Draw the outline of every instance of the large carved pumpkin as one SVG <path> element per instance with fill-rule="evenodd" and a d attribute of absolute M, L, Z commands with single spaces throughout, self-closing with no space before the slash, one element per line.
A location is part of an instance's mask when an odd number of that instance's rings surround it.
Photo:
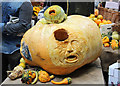
<path fill-rule="evenodd" d="M 72 16 L 68 16 L 66 20 L 64 22 L 57 24 L 44 24 L 39 21 L 38 20 L 37 24 L 27 31 L 24 35 L 21 42 L 21 46 L 20 50 L 23 57 L 28 64 L 42 67 L 44 69 L 50 73 L 58 75 L 64 75 L 69 74 L 79 68 L 84 65 L 92 62 L 96 60 L 100 54 L 102 49 L 102 44 L 100 31 L 96 24 L 90 19 L 86 17 L 78 15 L 70 15 Z"/>

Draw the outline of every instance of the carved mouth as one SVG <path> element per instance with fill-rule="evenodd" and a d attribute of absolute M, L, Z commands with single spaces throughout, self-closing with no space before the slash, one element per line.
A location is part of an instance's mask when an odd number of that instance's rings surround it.
<path fill-rule="evenodd" d="M 74 63 L 78 61 L 77 56 L 73 55 L 68 56 L 65 60 L 65 62 L 70 63 Z"/>

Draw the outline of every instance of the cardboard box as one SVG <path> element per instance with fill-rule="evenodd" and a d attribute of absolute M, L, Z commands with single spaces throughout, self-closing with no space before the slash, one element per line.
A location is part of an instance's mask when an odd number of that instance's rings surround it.
<path fill-rule="evenodd" d="M 105 9 L 106 8 L 115 9 L 117 12 L 119 8 L 119 6 L 118 2 L 116 2 L 106 1 Z"/>
<path fill-rule="evenodd" d="M 109 86 L 120 86 L 120 63 L 117 62 L 109 66 L 109 83 L 108 81 Z"/>
<path fill-rule="evenodd" d="M 104 37 L 105 35 L 109 36 L 107 35 L 112 35 L 112 26 L 114 23 L 110 24 L 101 25 L 100 28 L 101 35 Z"/>

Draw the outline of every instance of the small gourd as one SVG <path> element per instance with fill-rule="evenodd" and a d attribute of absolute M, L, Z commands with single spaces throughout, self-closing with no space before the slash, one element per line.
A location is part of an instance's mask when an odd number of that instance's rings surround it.
<path fill-rule="evenodd" d="M 67 16 L 64 11 L 61 7 L 57 5 L 52 5 L 54 6 L 50 6 L 44 13 L 44 17 L 46 21 L 46 23 L 61 23 L 65 18 L 66 20 Z"/>
<path fill-rule="evenodd" d="M 111 42 L 111 46 L 113 50 L 116 49 L 120 48 L 118 46 L 118 41 L 116 40 L 112 40 Z"/>
<path fill-rule="evenodd" d="M 36 83 L 38 79 L 38 75 L 36 71 L 30 70 L 29 70 L 23 74 L 22 79 L 21 78 L 22 83 L 31 84 L 35 84 Z"/>
<path fill-rule="evenodd" d="M 116 40 L 120 40 L 120 33 L 119 35 L 117 31 L 114 31 L 112 34 L 112 38 Z"/>
<path fill-rule="evenodd" d="M 109 47 L 111 45 L 108 43 L 104 43 L 104 47 Z"/>
<path fill-rule="evenodd" d="M 110 42 L 108 37 L 106 35 L 102 40 L 103 44 L 106 43 Z"/>
<path fill-rule="evenodd" d="M 59 82 L 58 82 L 51 80 L 51 83 L 59 85 L 65 84 L 63 85 L 67 84 L 66 85 L 71 83 L 72 81 L 73 80 L 69 77 L 65 78 L 61 81 Z"/>
<path fill-rule="evenodd" d="M 54 75 L 49 76 L 49 75 L 46 71 L 42 71 L 42 70 L 38 72 L 39 76 L 39 81 L 42 82 L 49 82 L 53 77 L 54 79 Z"/>

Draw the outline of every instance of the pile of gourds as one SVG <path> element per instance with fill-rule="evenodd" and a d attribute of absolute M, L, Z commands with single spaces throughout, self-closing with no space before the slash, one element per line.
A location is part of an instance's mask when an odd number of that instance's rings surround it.
<path fill-rule="evenodd" d="M 105 38 L 104 36 L 102 40 L 104 47 L 110 47 L 110 45 L 113 50 L 120 48 L 120 36 L 117 32 L 113 32 L 111 37 L 105 36 Z"/>
<path fill-rule="evenodd" d="M 54 77 L 54 75 L 49 76 L 49 74 L 45 71 L 42 70 L 38 71 L 28 70 L 23 74 L 21 79 L 22 83 L 31 84 L 35 84 L 38 80 L 42 83 L 45 83 L 50 81 L 51 80 L 51 83 L 56 84 L 70 84 L 72 80 L 70 77 L 64 78 L 62 81 L 58 82 L 57 82 L 53 80 L 50 79 L 53 79 Z"/>
<path fill-rule="evenodd" d="M 29 70 L 22 75 L 22 80 L 21 78 L 22 83 L 31 84 L 35 84 L 37 80 L 37 78 L 38 76 L 36 71 Z"/>
<path fill-rule="evenodd" d="M 36 81 L 40 81 L 42 83 L 50 82 L 51 80 L 51 83 L 56 84 L 70 84 L 72 80 L 70 77 L 67 77 L 62 80 L 63 81 L 57 82 L 51 79 L 55 78 L 54 77 L 54 75 L 49 75 L 46 71 L 38 69 L 34 70 L 30 69 L 26 70 L 23 69 L 26 67 L 26 64 L 23 58 L 20 59 L 20 64 L 19 65 L 15 67 L 13 71 L 7 71 L 12 73 L 9 75 L 9 78 L 12 80 L 18 79 L 16 78 L 22 77 L 21 80 L 22 83 L 28 84 L 32 84 L 32 85 L 36 83 L 38 82 Z"/>

